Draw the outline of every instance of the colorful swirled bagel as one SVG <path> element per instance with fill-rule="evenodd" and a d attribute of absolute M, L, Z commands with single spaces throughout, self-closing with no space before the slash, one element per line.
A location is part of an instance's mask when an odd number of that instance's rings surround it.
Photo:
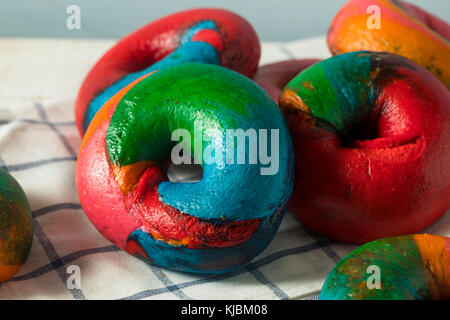
<path fill-rule="evenodd" d="M 292 59 L 268 64 L 261 66 L 258 70 L 254 78 L 255 81 L 272 97 L 277 104 L 279 95 L 286 84 L 302 71 L 320 60 L 314 59 Z"/>
<path fill-rule="evenodd" d="M 355 250 L 339 261 L 329 274 L 322 288 L 320 295 L 320 300 L 450 300 L 450 238 L 425 234 L 410 235 L 379 239 L 364 245 Z"/>
<path fill-rule="evenodd" d="M 308 227 L 330 238 L 346 242 L 363 243 L 379 238 L 419 232 L 442 216 L 450 208 L 450 92 L 435 76 L 419 65 L 401 56 L 393 54 L 362 51 L 342 54 L 317 63 L 302 72 L 287 85 L 280 96 L 279 104 L 287 120 L 296 153 L 294 190 L 289 210 Z"/>
<path fill-rule="evenodd" d="M 209 273 L 224 272 L 243 265 L 263 250 L 271 241 L 283 216 L 291 193 L 294 156 L 290 136 L 282 114 L 269 96 L 251 80 L 231 70 L 214 65 L 193 63 L 180 65 L 160 70 L 136 80 L 113 96 L 95 116 L 84 137 L 79 154 L 76 171 L 77 188 L 82 207 L 90 220 L 105 237 L 127 252 L 148 260 L 159 266 L 182 271 Z M 171 183 L 167 177 L 167 164 L 172 158 L 175 142 L 170 139 L 175 129 L 187 129 L 191 138 L 181 139 L 196 161 L 201 163 L 203 170 L 202 180 L 194 183 Z M 248 149 L 243 141 L 231 144 L 229 138 L 218 141 L 213 137 L 221 136 L 214 129 L 228 134 L 228 130 L 241 129 L 247 133 L 251 130 L 267 133 L 258 135 L 258 160 L 252 161 L 251 145 L 256 147 L 255 141 L 248 143 Z M 278 161 L 269 164 L 261 153 L 267 156 L 278 157 Z M 219 156 L 211 164 L 208 154 Z M 241 163 L 235 158 L 243 155 Z M 200 141 L 200 147 L 193 141 Z"/>
<path fill-rule="evenodd" d="M 152 22 L 129 35 L 121 40 L 102 57 L 90 71 L 83 82 L 78 94 L 75 107 L 75 117 L 79 131 L 83 135 L 96 112 L 117 92 L 136 79 L 150 72 L 183 63 L 196 62 L 221 65 L 252 78 L 257 70 L 260 54 L 260 45 L 257 35 L 249 23 L 241 17 L 229 11 L 221 9 L 192 9 L 173 14 Z"/>
<path fill-rule="evenodd" d="M 435 75 L 450 89 L 450 25 L 444 21 L 434 16 L 418 7 L 400 0 L 351 0 L 341 9 L 332 22 L 328 34 L 328 46 L 333 54 L 364 50 L 390 52 L 404 56 L 426 68 Z"/>
<path fill-rule="evenodd" d="M 0 168 L 0 282 L 6 281 L 13 277 L 21 268 L 26 261 L 30 251 L 33 238 L 32 227 L 32 218 L 29 204 L 25 194 L 20 186 L 14 178 L 8 173 Z"/>

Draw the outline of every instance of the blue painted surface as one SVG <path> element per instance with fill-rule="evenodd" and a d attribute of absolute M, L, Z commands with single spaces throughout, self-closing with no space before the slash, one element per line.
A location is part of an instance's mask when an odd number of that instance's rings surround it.
<path fill-rule="evenodd" d="M 238 164 L 236 160 L 237 154 L 237 146 L 234 147 L 234 164 L 227 164 L 221 167 L 216 164 L 203 164 L 203 178 L 197 183 L 174 183 L 166 181 L 159 184 L 158 191 L 162 202 L 175 208 L 182 212 L 204 220 L 224 219 L 224 221 L 244 220 L 265 217 L 272 215 L 279 204 L 289 198 L 292 191 L 292 177 L 294 157 L 289 134 L 283 123 L 279 123 L 279 165 L 278 172 L 273 175 L 261 175 L 261 168 L 269 166 L 263 164 L 259 161 L 255 164 L 249 164 L 248 157 L 249 146 L 247 142 L 245 164 Z M 246 125 L 240 124 L 244 131 L 251 125 L 254 129 L 259 130 L 260 124 L 252 122 Z M 272 115 L 269 119 L 283 121 L 280 116 Z M 224 153 L 222 164 L 227 160 Z M 263 113 L 265 109 L 261 106 L 259 111 Z M 221 148 L 226 148 L 225 143 Z M 270 154 L 270 144 L 268 149 Z M 270 143 L 270 134 L 268 141 Z"/>

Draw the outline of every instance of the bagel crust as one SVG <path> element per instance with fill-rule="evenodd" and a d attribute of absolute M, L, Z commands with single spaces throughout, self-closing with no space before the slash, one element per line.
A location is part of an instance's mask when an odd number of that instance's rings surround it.
<path fill-rule="evenodd" d="M 320 295 L 320 300 L 450 300 L 450 238 L 425 234 L 410 235 L 379 239 L 364 245 L 349 254 L 336 264 L 329 274 L 322 288 Z M 374 273 L 371 268 L 377 269 L 380 284 L 376 288 L 374 283 L 370 278 Z"/>
<path fill-rule="evenodd" d="M 83 136 L 88 127 L 90 122 L 100 108 L 116 93 L 135 80 L 153 71 L 158 70 L 185 63 L 204 63 L 220 65 L 252 78 L 256 72 L 260 55 L 260 43 L 254 30 L 248 22 L 238 15 L 223 9 L 200 8 L 183 11 L 158 19 L 144 26 L 122 39 L 108 51 L 104 55 L 92 68 L 81 85 L 75 104 L 75 118 L 79 132 Z"/>
<path fill-rule="evenodd" d="M 89 219 L 105 237 L 129 253 L 167 268 L 189 272 L 216 273 L 228 271 L 245 264 L 267 247 L 274 235 L 285 212 L 292 189 L 294 156 L 290 136 L 283 117 L 273 100 L 251 80 L 229 69 L 208 64 L 183 64 L 151 73 L 136 80 L 113 96 L 94 117 L 85 135 L 79 154 L 76 171 L 77 188 L 82 207 Z M 171 183 L 167 177 L 167 168 L 173 145 L 170 134 L 177 128 L 187 129 L 194 137 L 199 131 L 198 122 L 202 123 L 204 135 L 202 150 L 209 148 L 214 142 L 207 133 L 210 128 L 224 132 L 231 129 L 277 130 L 279 134 L 278 149 L 278 171 L 271 175 L 261 175 L 262 162 L 252 163 L 222 162 L 223 166 L 202 161 L 203 177 L 198 183 Z M 190 152 L 194 159 L 202 159 L 202 153 L 189 143 Z M 234 145 L 233 156 L 237 155 L 238 145 Z M 250 151 L 246 148 L 246 158 Z"/>
<path fill-rule="evenodd" d="M 10 279 L 20 270 L 27 259 L 30 251 L 33 238 L 31 210 L 25 194 L 20 186 L 14 178 L 7 172 L 0 168 L 0 283 Z"/>
<path fill-rule="evenodd" d="M 450 90 L 450 66 L 449 62 L 450 52 L 450 28 L 449 24 L 416 6 L 400 0 L 351 0 L 343 6 L 333 20 L 330 26 L 327 39 L 330 50 L 334 55 L 348 52 L 365 50 L 383 52 L 389 52 L 404 56 L 429 70 L 444 83 L 446 87 Z M 368 22 L 371 18 L 371 14 L 367 12 L 369 8 L 380 8 L 375 18 L 379 19 L 379 27 L 369 27 Z"/>
<path fill-rule="evenodd" d="M 446 213 L 450 206 L 450 93 L 440 81 L 424 68 L 396 54 L 362 51 L 342 54 L 317 63 L 294 78 L 283 90 L 279 102 L 290 129 L 296 155 L 294 191 L 290 205 L 290 212 L 309 228 L 330 238 L 346 242 L 363 243 L 384 237 L 416 233 L 430 225 Z"/>
<path fill-rule="evenodd" d="M 278 98 L 282 90 L 286 85 L 289 82 L 302 71 L 320 60 L 316 59 L 292 59 L 268 64 L 260 67 L 255 75 L 254 79 L 272 98 L 278 104 Z"/>

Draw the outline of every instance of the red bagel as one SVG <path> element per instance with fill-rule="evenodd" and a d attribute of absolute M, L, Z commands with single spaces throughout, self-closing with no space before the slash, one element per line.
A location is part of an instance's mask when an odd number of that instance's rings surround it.
<path fill-rule="evenodd" d="M 317 63 L 302 72 L 287 85 L 280 96 L 279 104 L 286 117 L 294 144 L 295 156 L 295 177 L 293 194 L 289 207 L 290 212 L 309 228 L 330 238 L 345 242 L 362 243 L 385 237 L 415 233 L 420 231 L 440 218 L 450 208 L 450 92 L 436 77 L 422 67 L 403 57 L 393 54 L 362 51 L 342 54 Z"/>
<path fill-rule="evenodd" d="M 253 77 L 257 69 L 260 55 L 260 45 L 256 33 L 247 21 L 241 17 L 229 11 L 221 9 L 209 9 L 205 8 L 182 11 L 162 18 L 148 24 L 122 39 L 103 56 L 90 71 L 81 86 L 76 100 L 75 111 L 76 124 L 82 136 L 88 126 L 83 124 L 88 107 L 92 100 L 106 89 L 129 74 L 140 71 L 163 59 L 182 45 L 183 38 L 187 33 L 192 32 L 191 41 L 199 41 L 207 43 L 214 47 L 218 52 L 221 65 L 243 74 L 249 77 Z M 215 29 L 191 29 L 198 24 L 205 21 L 214 23 Z"/>
<path fill-rule="evenodd" d="M 443 37 L 448 41 L 450 41 L 450 31 L 449 24 L 441 19 L 433 15 L 419 7 L 413 4 L 402 1 L 402 5 L 412 14 L 414 15 L 422 22 L 428 27 L 436 32 Z"/>

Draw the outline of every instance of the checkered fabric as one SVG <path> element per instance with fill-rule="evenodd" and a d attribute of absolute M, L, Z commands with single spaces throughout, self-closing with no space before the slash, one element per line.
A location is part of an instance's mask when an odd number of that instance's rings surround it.
<path fill-rule="evenodd" d="M 81 141 L 75 126 L 73 114 L 74 96 L 62 100 L 25 102 L 12 105 L 0 101 L 0 166 L 12 174 L 22 186 L 28 197 L 33 213 L 34 241 L 28 260 L 19 273 L 10 281 L 0 284 L 0 299 L 316 299 L 325 278 L 336 262 L 356 246 L 333 242 L 309 231 L 287 213 L 276 236 L 268 248 L 247 265 L 229 273 L 217 275 L 199 275 L 171 271 L 148 264 L 129 255 L 107 241 L 93 226 L 83 212 L 78 199 L 75 182 L 75 166 L 77 154 Z M 325 58 L 330 55 L 322 38 L 288 43 L 263 43 L 263 63 L 292 58 L 314 57 Z M 450 215 L 448 214 L 425 232 L 450 236 Z M 78 266 L 81 272 L 81 288 L 71 289 L 66 285 L 69 277 L 68 268 L 73 265 Z"/>

